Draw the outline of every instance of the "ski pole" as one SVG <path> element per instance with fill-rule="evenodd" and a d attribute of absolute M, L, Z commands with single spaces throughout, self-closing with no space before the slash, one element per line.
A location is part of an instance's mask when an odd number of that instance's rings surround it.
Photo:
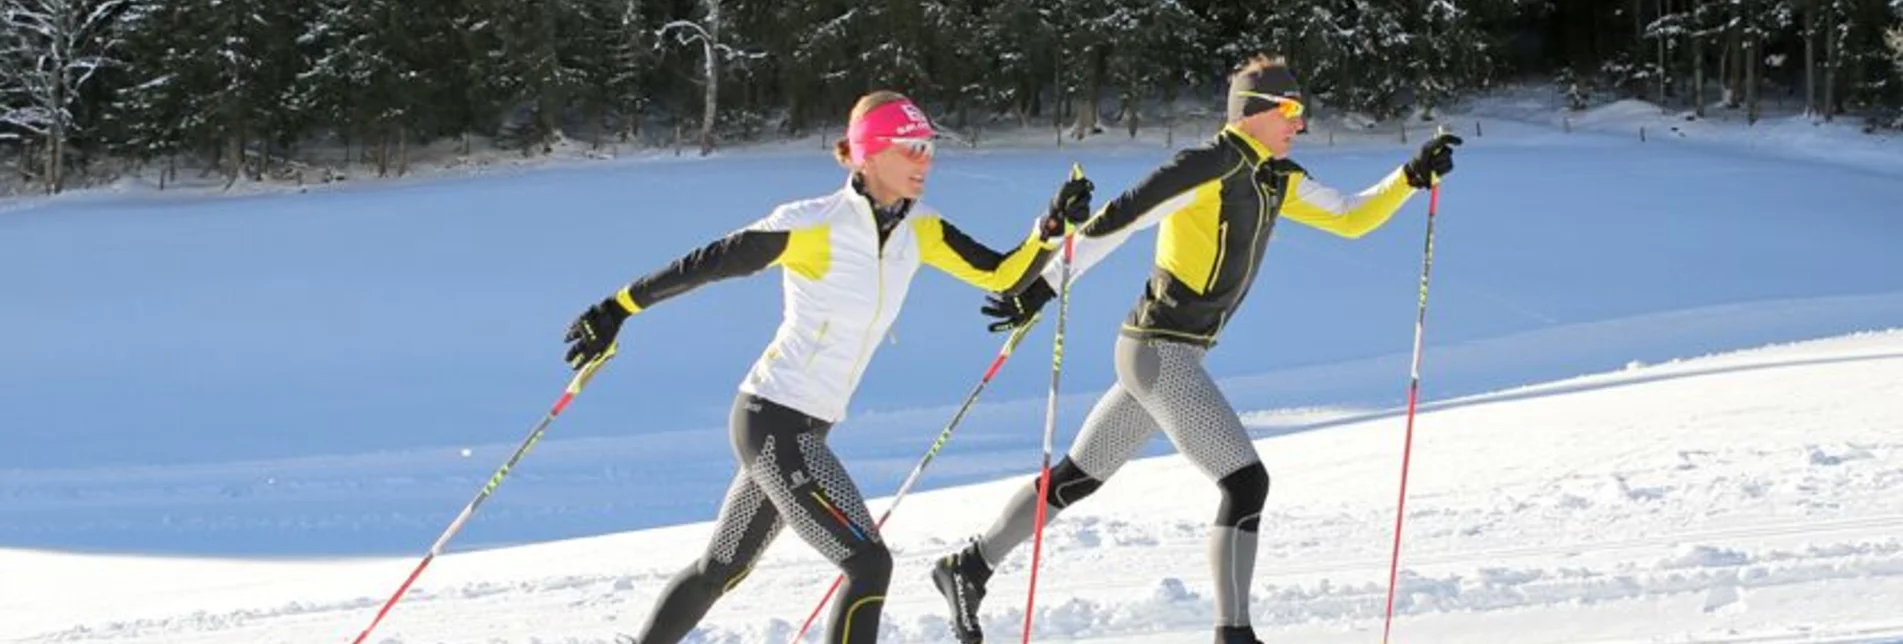
<path fill-rule="evenodd" d="M 891 504 L 883 512 L 875 523 L 875 529 L 882 528 L 893 512 L 921 476 L 926 467 L 948 441 L 955 429 L 989 383 L 1035 323 L 1034 319 L 1013 330 L 978 383 L 968 394 L 961 405 L 901 485 Z M 844 581 L 845 577 L 842 573 L 834 581 L 789 642 L 799 642 L 804 636 Z"/>
<path fill-rule="evenodd" d="M 1026 644 L 1030 643 L 1034 614 L 1035 597 L 1041 551 L 1042 532 L 1047 513 L 1047 503 L 1051 472 L 1051 458 L 1056 421 L 1058 399 L 1074 247 L 1075 230 L 1067 227 L 1064 242 L 1058 291 L 1059 307 L 1056 321 L 1051 379 L 1042 444 L 1042 458 L 1039 473 L 1038 496 L 1032 556 L 1022 641 Z M 1074 163 L 1071 174 L 1072 179 L 1083 178 L 1083 172 L 1080 165 Z"/>
<path fill-rule="evenodd" d="M 1411 373 L 1407 405 L 1406 424 L 1391 564 L 1388 584 L 1382 643 L 1387 644 L 1391 633 L 1403 525 L 1417 401 L 1419 396 L 1420 368 L 1422 359 L 1424 324 L 1427 308 L 1428 288 L 1433 255 L 1433 237 L 1440 187 L 1437 181 L 1430 189 L 1422 269 L 1420 280 L 1419 300 L 1413 346 Z"/>
<path fill-rule="evenodd" d="M 539 441 L 552 421 L 562 412 L 603 365 L 616 354 L 618 344 L 610 344 L 609 348 L 601 355 L 584 364 L 573 377 L 562 394 L 506 462 L 493 474 L 477 494 L 445 530 L 394 593 L 387 599 L 368 626 L 353 640 L 353 644 L 362 644 L 376 627 L 436 556 L 440 554 L 454 535 L 461 529 L 474 513 L 492 494 L 511 470 Z"/>

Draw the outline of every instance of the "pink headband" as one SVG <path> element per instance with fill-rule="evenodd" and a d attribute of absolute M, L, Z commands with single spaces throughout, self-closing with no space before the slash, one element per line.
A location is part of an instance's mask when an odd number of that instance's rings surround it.
<path fill-rule="evenodd" d="M 931 139 L 935 133 L 928 119 L 923 112 L 908 100 L 900 99 L 882 105 L 867 112 L 851 124 L 848 134 L 851 160 L 855 165 L 863 164 L 865 160 L 890 146 L 892 138 L 910 138 Z"/>

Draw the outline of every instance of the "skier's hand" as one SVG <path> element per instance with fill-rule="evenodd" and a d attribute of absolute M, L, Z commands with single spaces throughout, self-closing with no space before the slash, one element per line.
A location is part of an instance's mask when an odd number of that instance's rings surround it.
<path fill-rule="evenodd" d="M 1403 166 L 1403 171 L 1410 186 L 1419 189 L 1430 188 L 1453 170 L 1453 148 L 1463 143 L 1462 139 L 1456 135 L 1443 133 L 1438 135 L 1424 144 L 1417 155 Z"/>
<path fill-rule="evenodd" d="M 569 326 L 564 340 L 571 344 L 564 358 L 572 369 L 579 369 L 608 351 L 614 343 L 621 325 L 629 315 L 617 300 L 611 297 L 593 305 L 586 310 Z"/>
<path fill-rule="evenodd" d="M 1091 203 L 1094 184 L 1079 174 L 1066 181 L 1052 200 L 1046 214 L 1039 222 L 1039 234 L 1041 240 L 1049 240 L 1063 236 L 1069 227 L 1081 224 L 1088 220 L 1091 214 Z"/>
<path fill-rule="evenodd" d="M 980 309 L 983 314 L 998 319 L 986 327 L 992 332 L 1002 332 L 1030 324 L 1037 316 L 1043 306 L 1055 297 L 1055 293 L 1044 279 L 1040 278 L 1034 280 L 1024 291 L 1016 295 L 996 294 L 987 297 L 986 305 Z"/>

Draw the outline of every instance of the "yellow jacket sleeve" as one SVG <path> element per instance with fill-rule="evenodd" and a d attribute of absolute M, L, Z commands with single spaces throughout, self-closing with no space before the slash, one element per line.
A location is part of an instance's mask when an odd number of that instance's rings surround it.
<path fill-rule="evenodd" d="M 1320 183 L 1301 173 L 1291 174 L 1281 215 L 1307 225 L 1349 238 L 1358 238 L 1385 224 L 1415 191 L 1407 182 L 1401 171 L 1397 169 L 1379 182 L 1360 193 L 1349 195 Z"/>
<path fill-rule="evenodd" d="M 1036 279 L 1053 254 L 1054 243 L 1043 242 L 1035 232 L 1008 254 L 1001 254 L 974 240 L 941 218 L 934 216 L 920 216 L 915 225 L 923 262 L 977 287 L 992 292 L 1017 293 Z"/>

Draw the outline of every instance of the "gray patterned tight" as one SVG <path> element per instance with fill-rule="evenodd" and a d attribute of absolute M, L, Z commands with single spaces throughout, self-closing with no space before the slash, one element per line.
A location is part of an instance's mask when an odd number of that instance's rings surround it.
<path fill-rule="evenodd" d="M 765 549 L 788 522 L 805 541 L 842 568 L 849 580 L 835 602 L 825 642 L 876 642 L 884 597 L 892 569 L 891 555 L 878 534 L 859 491 L 824 440 L 830 424 L 761 398 L 741 394 L 736 401 L 730 425 L 736 454 L 742 466 L 731 487 L 716 522 L 715 532 L 706 554 L 678 574 L 663 593 L 638 644 L 676 644 L 689 633 L 718 598 L 739 584 Z"/>
<path fill-rule="evenodd" d="M 1062 510 L 1090 495 L 1134 455 L 1160 429 L 1179 451 L 1222 489 L 1223 500 L 1210 536 L 1209 552 L 1216 593 L 1218 626 L 1247 626 L 1249 590 L 1255 562 L 1259 520 L 1269 487 L 1269 477 L 1236 413 L 1202 366 L 1205 348 L 1173 342 L 1122 337 L 1116 344 L 1117 383 L 1095 405 L 1067 456 L 1053 469 L 1046 524 Z M 993 568 L 1035 529 L 1036 480 L 1015 495 L 997 521 L 977 542 L 978 550 Z"/>

